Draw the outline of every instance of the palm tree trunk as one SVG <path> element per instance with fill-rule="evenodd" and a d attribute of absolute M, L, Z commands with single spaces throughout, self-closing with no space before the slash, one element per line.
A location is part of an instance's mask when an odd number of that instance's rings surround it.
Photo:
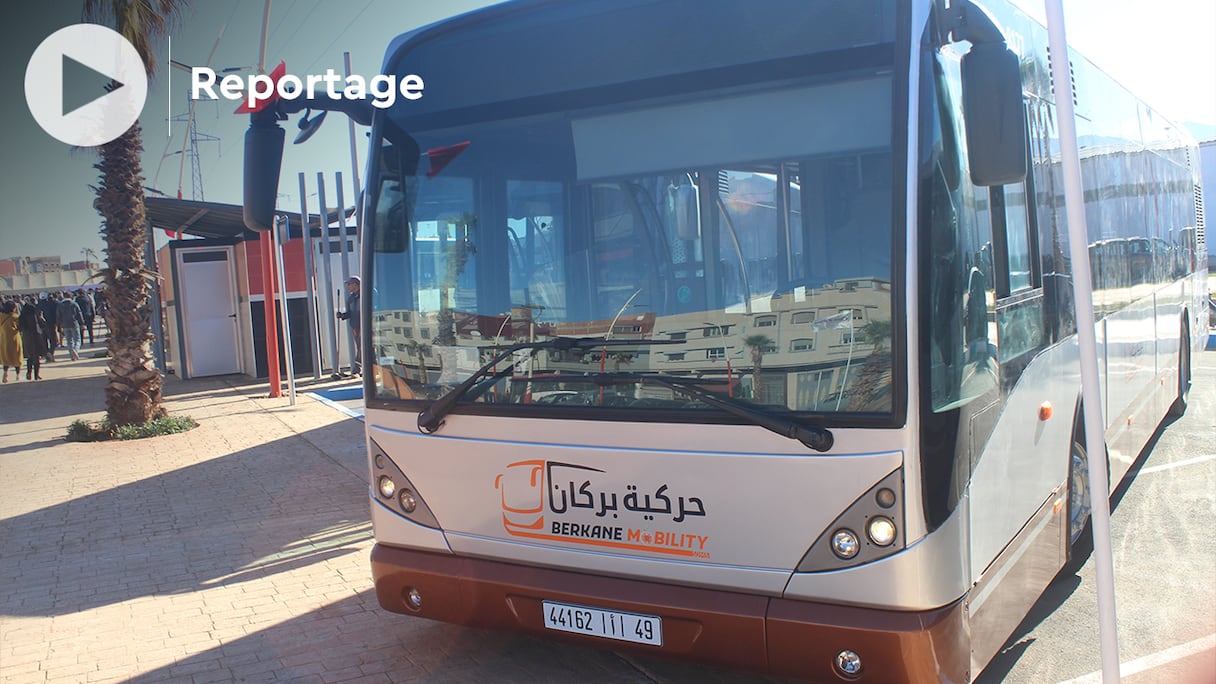
<path fill-rule="evenodd" d="M 849 399 L 848 408 L 852 411 L 877 411 L 890 410 L 888 406 L 875 402 L 881 390 L 889 386 L 891 382 L 891 362 L 892 356 L 890 351 L 883 349 L 871 353 L 863 364 L 856 381 L 850 388 L 842 388 L 842 392 L 848 392 Z"/>
<path fill-rule="evenodd" d="M 752 351 L 752 399 L 758 402 L 760 398 L 761 382 L 761 375 L 763 351 L 754 347 Z"/>
<path fill-rule="evenodd" d="M 136 123 L 123 135 L 100 148 L 100 160 L 95 166 L 101 173 L 96 207 L 103 217 L 102 233 L 106 243 L 108 266 L 105 270 L 106 295 L 111 308 L 107 322 L 110 329 L 108 383 L 106 387 L 107 419 L 114 426 L 142 424 L 165 415 L 162 405 L 162 379 L 152 360 L 151 317 L 149 275 L 142 258 L 149 235 L 145 211 L 140 160 L 142 149 L 140 126 Z"/>

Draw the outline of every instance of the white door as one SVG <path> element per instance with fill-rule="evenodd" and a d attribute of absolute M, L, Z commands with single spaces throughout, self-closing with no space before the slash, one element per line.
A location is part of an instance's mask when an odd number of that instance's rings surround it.
<path fill-rule="evenodd" d="M 183 350 L 189 377 L 198 377 L 241 372 L 233 251 L 230 247 L 181 249 L 177 251 L 179 263 L 179 300 L 181 304 L 183 324 Z"/>

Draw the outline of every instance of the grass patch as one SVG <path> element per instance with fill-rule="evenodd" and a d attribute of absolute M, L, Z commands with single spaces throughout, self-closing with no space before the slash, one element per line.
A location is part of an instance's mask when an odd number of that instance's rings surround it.
<path fill-rule="evenodd" d="M 171 416 L 157 419 L 141 425 L 113 426 L 106 419 L 94 424 L 80 419 L 75 421 L 69 426 L 65 440 L 73 442 L 89 442 L 113 440 L 132 440 L 184 432 L 197 427 L 198 423 L 188 416 Z"/>

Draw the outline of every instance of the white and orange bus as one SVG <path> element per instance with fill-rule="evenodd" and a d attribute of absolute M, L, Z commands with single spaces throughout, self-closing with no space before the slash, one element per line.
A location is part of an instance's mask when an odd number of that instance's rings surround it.
<path fill-rule="evenodd" d="M 721 1 L 631 0 L 622 2 L 524 2 L 494 6 L 402 35 L 387 50 L 384 73 L 425 77 L 425 97 L 374 112 L 363 230 L 365 392 L 376 595 L 388 611 L 462 624 L 518 630 L 571 642 L 823 681 L 972 681 L 983 669 L 1086 534 L 1086 457 L 1105 452 L 1117 483 L 1169 411 L 1185 409 L 1192 355 L 1207 332 L 1205 246 L 1196 146 L 1185 134 L 1076 54 L 1071 53 L 1093 273 L 1076 273 L 1070 262 L 1046 31 L 1003 0 Z M 1095 292 L 1106 445 L 1085 445 L 1071 282 L 1089 277 Z"/>

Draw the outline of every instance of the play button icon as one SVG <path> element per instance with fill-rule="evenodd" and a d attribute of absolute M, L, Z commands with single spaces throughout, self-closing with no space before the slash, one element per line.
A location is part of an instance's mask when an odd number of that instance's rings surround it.
<path fill-rule="evenodd" d="M 76 24 L 59 30 L 47 37 L 35 50 L 28 63 L 25 78 L 25 92 L 28 106 L 35 120 L 51 136 L 72 146 L 93 147 L 112 141 L 128 130 L 139 119 L 147 94 L 147 82 L 143 62 L 135 48 L 117 32 L 97 24 Z"/>
<path fill-rule="evenodd" d="M 62 67 L 63 85 L 61 89 L 62 97 L 62 115 L 66 116 L 77 109 L 88 104 L 106 92 L 106 87 L 114 80 L 65 54 L 62 57 Z M 118 81 L 112 88 L 111 92 L 126 85 Z"/>

